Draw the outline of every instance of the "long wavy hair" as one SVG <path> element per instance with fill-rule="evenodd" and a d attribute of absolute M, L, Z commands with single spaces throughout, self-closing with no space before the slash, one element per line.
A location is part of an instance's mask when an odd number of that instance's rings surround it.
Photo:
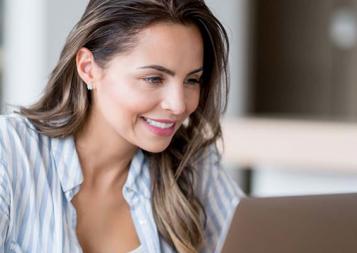
<path fill-rule="evenodd" d="M 173 138 L 169 146 L 162 152 L 153 154 L 144 151 L 149 160 L 152 185 L 152 205 L 154 217 L 161 237 L 178 252 L 193 253 L 197 252 L 204 246 L 206 217 L 204 207 L 194 192 L 195 177 L 193 172 L 196 170 L 194 157 L 196 157 L 208 146 L 215 143 L 221 136 L 220 116 L 226 108 L 228 89 L 227 57 L 228 53 L 228 39 L 225 29 L 202 0 L 90 0 L 82 17 L 69 34 L 57 64 L 51 74 L 44 92 L 39 101 L 29 107 L 21 107 L 19 113 L 28 118 L 42 134 L 52 137 L 64 137 L 74 134 L 79 131 L 86 121 L 91 104 L 91 94 L 77 73 L 76 64 L 76 55 L 78 50 L 83 47 L 89 49 L 93 54 L 95 61 L 103 67 L 116 55 L 126 51 L 135 43 L 135 35 L 142 30 L 154 23 L 161 22 L 170 22 L 184 25 L 192 24 L 198 27 L 203 38 L 204 56 L 202 83 L 198 108 L 190 116 L 187 124 L 182 125 Z"/>

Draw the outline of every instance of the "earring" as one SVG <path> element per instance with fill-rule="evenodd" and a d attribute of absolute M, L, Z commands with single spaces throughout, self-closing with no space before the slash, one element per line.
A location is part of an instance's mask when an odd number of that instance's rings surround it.
<path fill-rule="evenodd" d="M 89 90 L 93 90 L 93 85 L 90 83 L 87 84 L 87 89 Z"/>

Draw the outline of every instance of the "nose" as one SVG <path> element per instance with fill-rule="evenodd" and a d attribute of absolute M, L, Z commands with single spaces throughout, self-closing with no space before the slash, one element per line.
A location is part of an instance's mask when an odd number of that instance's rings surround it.
<path fill-rule="evenodd" d="M 185 94 L 184 85 L 180 84 L 176 84 L 172 85 L 169 85 L 165 91 L 163 95 L 162 103 L 161 104 L 162 108 L 172 113 L 173 114 L 178 115 L 182 114 L 186 111 L 186 107 Z"/>

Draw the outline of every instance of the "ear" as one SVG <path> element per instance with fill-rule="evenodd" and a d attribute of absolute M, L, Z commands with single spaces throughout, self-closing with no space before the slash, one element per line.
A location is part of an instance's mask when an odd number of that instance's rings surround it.
<path fill-rule="evenodd" d="M 95 81 L 99 78 L 99 74 L 98 70 L 99 66 L 95 63 L 94 58 L 94 57 L 91 51 L 86 48 L 82 47 L 84 48 L 79 49 L 76 55 L 76 65 L 78 74 L 85 84 L 91 84 L 95 89 Z"/>

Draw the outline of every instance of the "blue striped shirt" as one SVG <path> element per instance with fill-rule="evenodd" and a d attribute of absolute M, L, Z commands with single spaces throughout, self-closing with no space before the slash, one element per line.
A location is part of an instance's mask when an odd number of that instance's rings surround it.
<path fill-rule="evenodd" d="M 76 233 L 76 211 L 70 200 L 79 192 L 83 177 L 73 137 L 61 138 L 52 138 L 39 133 L 27 118 L 14 114 L 4 116 L 0 116 L 0 252 L 33 253 L 77 253 L 82 252 Z M 205 208 L 207 215 L 207 225 L 205 231 L 207 240 L 207 244 L 202 252 L 218 252 L 224 241 L 230 224 L 231 218 L 242 194 L 235 183 L 220 166 L 220 157 L 215 149 L 209 148 L 203 154 L 197 165 L 195 191 Z M 139 148 L 130 164 L 128 176 L 123 189 L 123 195 L 130 207 L 131 213 L 140 242 L 144 252 L 151 253 L 163 252 L 167 253 L 174 252 L 159 235 L 153 216 L 151 205 L 150 176 L 148 168 L 148 160 Z"/>

